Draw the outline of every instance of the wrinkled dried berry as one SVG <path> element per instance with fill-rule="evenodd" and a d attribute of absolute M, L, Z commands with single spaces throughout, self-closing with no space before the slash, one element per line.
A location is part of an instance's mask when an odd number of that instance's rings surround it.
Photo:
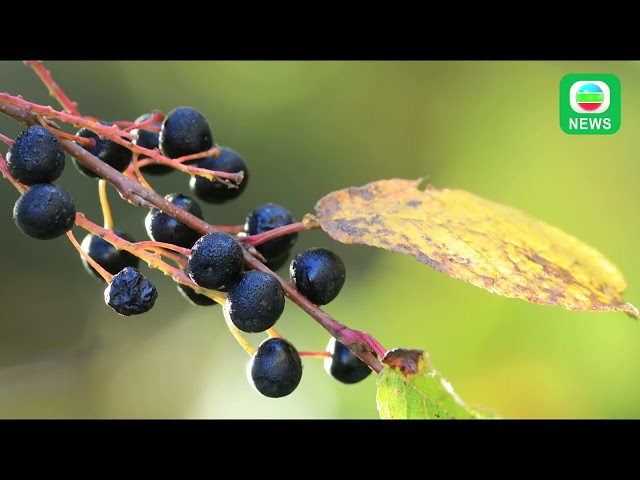
<path fill-rule="evenodd" d="M 105 303 L 120 315 L 127 316 L 142 314 L 148 311 L 153 307 L 158 295 L 155 285 L 148 279 L 137 269 L 133 267 L 126 267 L 117 274 L 114 275 L 106 288 L 104 292 Z"/>

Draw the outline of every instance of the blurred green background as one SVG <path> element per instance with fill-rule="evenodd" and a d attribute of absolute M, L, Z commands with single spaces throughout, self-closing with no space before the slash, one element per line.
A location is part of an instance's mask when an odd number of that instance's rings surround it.
<path fill-rule="evenodd" d="M 179 105 L 200 109 L 210 123 L 217 143 L 235 148 L 248 162 L 251 179 L 243 196 L 223 206 L 202 204 L 207 222 L 239 225 L 253 208 L 268 201 L 282 204 L 300 219 L 327 192 L 380 179 L 426 177 L 434 186 L 459 188 L 518 208 L 557 226 L 599 249 L 621 268 L 629 285 L 626 300 L 640 306 L 640 258 L 637 253 L 640 160 L 638 156 L 640 123 L 640 64 L 636 62 L 434 62 L 128 61 L 45 62 L 59 84 L 85 114 L 107 120 L 131 120 L 156 108 L 166 113 Z M 374 375 L 357 385 L 341 385 L 325 373 L 320 359 L 305 358 L 302 382 L 294 393 L 282 399 L 263 398 L 248 384 L 244 370 L 249 357 L 228 333 L 219 307 L 195 307 L 185 302 L 169 279 L 143 266 L 160 291 L 154 310 L 137 317 L 120 317 L 103 303 L 103 285 L 83 271 L 79 256 L 65 237 L 41 242 L 24 236 L 13 224 L 12 207 L 19 194 L 7 181 L 0 182 L 0 418 L 250 418 L 377 419 Z M 293 252 L 321 245 L 340 253 L 348 269 L 344 290 L 325 310 L 350 327 L 370 332 L 386 347 L 422 348 L 430 352 L 432 365 L 444 375 L 467 403 L 492 408 L 505 418 L 640 418 L 640 324 L 621 313 L 573 312 L 501 297 L 441 274 L 410 257 L 368 247 L 337 244 L 320 230 L 301 234 Z M 559 127 L 559 82 L 564 74 L 581 72 L 614 73 L 622 84 L 622 128 L 612 136 L 570 136 Z M 276 328 L 300 350 L 322 350 L 329 334 L 289 302 Z M 35 74 L 19 61 L 0 62 L 0 90 L 58 108 Z M 78 208 L 97 223 L 102 223 L 96 181 L 80 175 L 69 162 L 59 182 L 74 195 Z M 109 192 L 117 226 L 145 240 L 144 211 L 120 201 L 112 188 Z M 158 193 L 188 192 L 188 177 L 175 172 L 167 177 L 147 177 Z M 2 115 L 0 132 L 14 138 L 23 128 Z M 253 333 L 247 339 L 256 347 L 265 336 Z"/>

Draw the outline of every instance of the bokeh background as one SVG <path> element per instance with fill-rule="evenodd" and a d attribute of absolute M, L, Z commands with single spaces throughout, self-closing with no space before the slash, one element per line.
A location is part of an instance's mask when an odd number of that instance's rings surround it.
<path fill-rule="evenodd" d="M 599 249 L 621 268 L 629 285 L 626 300 L 640 306 L 640 258 L 637 247 L 640 164 L 640 64 L 636 62 L 504 62 L 200 61 L 46 61 L 56 80 L 85 114 L 108 120 L 131 120 L 156 108 L 165 112 L 182 105 L 199 109 L 211 123 L 216 142 L 237 149 L 248 162 L 251 178 L 244 196 L 222 206 L 202 204 L 208 222 L 241 225 L 249 212 L 266 201 L 282 204 L 300 219 L 327 192 L 380 179 L 426 177 L 434 186 L 459 188 L 521 209 L 561 228 Z M 138 317 L 120 317 L 103 303 L 103 285 L 84 272 L 78 254 L 65 238 L 39 242 L 23 235 L 12 222 L 12 207 L 19 194 L 7 181 L 0 180 L 0 418 L 252 418 L 377 419 L 374 375 L 355 385 L 341 385 L 324 372 L 321 359 L 305 358 L 303 380 L 293 395 L 271 400 L 253 391 L 244 374 L 249 357 L 226 330 L 220 307 L 192 307 L 162 273 L 142 267 L 160 290 L 155 308 Z M 422 348 L 430 352 L 432 363 L 467 403 L 492 408 L 505 418 L 640 418 L 640 323 L 621 313 L 573 312 L 501 297 L 442 274 L 408 256 L 367 247 L 338 244 L 320 230 L 301 234 L 293 252 L 321 245 L 339 252 L 348 268 L 344 291 L 324 309 L 346 325 L 372 333 L 386 347 Z M 559 82 L 564 74 L 581 72 L 614 73 L 622 84 L 622 128 L 610 136 L 570 136 L 559 129 Z M 58 108 L 34 73 L 19 61 L 0 62 L 0 90 Z M 322 350 L 329 335 L 290 302 L 276 328 L 301 350 Z M 80 175 L 70 162 L 59 182 L 73 193 L 78 208 L 101 224 L 96 181 Z M 117 226 L 145 240 L 144 211 L 120 201 L 111 188 L 109 192 Z M 188 178 L 176 172 L 167 177 L 147 177 L 159 193 L 188 192 Z M 0 132 L 14 138 L 23 128 L 2 116 Z M 247 337 L 256 347 L 264 337 L 256 333 Z"/>

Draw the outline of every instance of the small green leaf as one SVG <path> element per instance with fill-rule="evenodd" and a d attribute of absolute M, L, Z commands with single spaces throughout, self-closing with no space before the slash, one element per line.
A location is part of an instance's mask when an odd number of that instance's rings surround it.
<path fill-rule="evenodd" d="M 390 351 L 384 356 L 383 363 L 387 366 L 377 375 L 377 408 L 382 419 L 482 419 L 497 418 L 494 413 L 477 410 L 466 405 L 454 391 L 450 383 L 431 367 L 427 353 L 421 350 L 399 348 Z"/>

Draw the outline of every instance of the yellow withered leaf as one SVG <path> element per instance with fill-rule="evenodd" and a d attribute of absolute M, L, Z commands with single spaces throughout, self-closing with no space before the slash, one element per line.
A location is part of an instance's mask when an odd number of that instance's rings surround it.
<path fill-rule="evenodd" d="M 458 189 L 419 188 L 422 180 L 388 179 L 332 192 L 319 200 L 315 206 L 316 216 L 306 221 L 315 222 L 332 238 L 346 244 L 359 243 L 415 256 L 418 260 L 442 272 L 497 294 L 541 304 L 561 306 L 569 310 L 620 311 L 639 319 L 638 309 L 623 300 L 622 294 L 628 286 L 617 267 L 597 250 L 559 229 L 509 206 L 499 204 Z"/>

